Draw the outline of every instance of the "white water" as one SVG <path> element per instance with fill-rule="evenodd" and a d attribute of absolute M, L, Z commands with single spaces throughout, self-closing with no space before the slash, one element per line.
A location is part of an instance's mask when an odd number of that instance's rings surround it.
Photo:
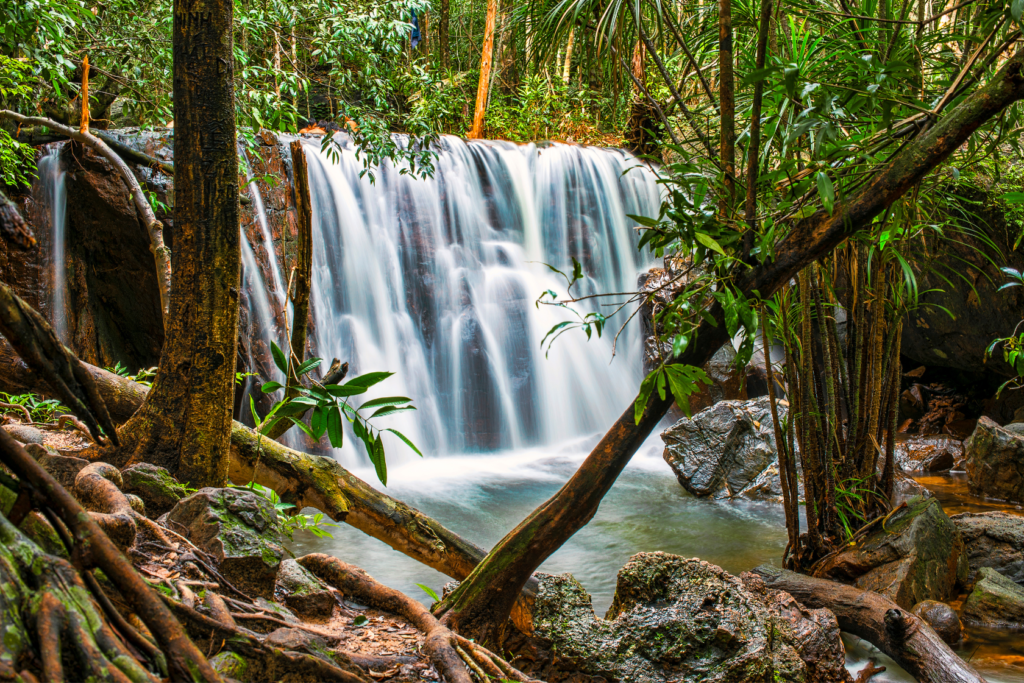
<path fill-rule="evenodd" d="M 60 146 L 55 145 L 39 161 L 37 170 L 43 198 L 49 208 L 51 240 L 50 273 L 52 286 L 49 290 L 50 296 L 47 302 L 50 315 L 50 321 L 59 339 L 66 344 L 70 342 L 68 331 L 66 294 L 67 290 L 65 246 L 66 218 L 66 197 L 65 174 L 59 156 Z"/>
<path fill-rule="evenodd" d="M 581 294 L 631 292 L 644 265 L 635 246 L 637 234 L 626 214 L 657 215 L 661 196 L 653 173 L 622 151 L 559 145 L 543 148 L 499 142 L 472 142 L 444 137 L 431 179 L 416 179 L 387 164 L 375 170 L 375 181 L 359 176 L 363 164 L 347 146 L 338 163 L 322 154 L 318 145 L 307 144 L 314 227 L 312 306 L 316 355 L 350 361 L 350 376 L 383 369 L 397 374 L 366 396 L 398 395 L 411 397 L 419 410 L 382 419 L 381 425 L 401 429 L 429 456 L 516 449 L 559 443 L 602 430 L 622 412 L 638 385 L 641 370 L 637 326 L 632 324 L 619 339 L 617 356 L 612 355 L 613 326 L 601 340 L 573 331 L 560 338 L 547 358 L 539 343 L 551 326 L 570 317 L 564 310 L 534 304 L 545 289 L 566 295 L 566 282 L 543 263 L 571 272 L 573 256 L 581 262 L 587 278 L 573 290 Z M 415 455 L 395 438 L 387 443 L 389 464 L 400 464 Z M 361 450 L 349 438 L 339 457 L 350 467 L 366 462 Z M 579 310 L 611 311 L 607 305 L 586 301 Z"/>

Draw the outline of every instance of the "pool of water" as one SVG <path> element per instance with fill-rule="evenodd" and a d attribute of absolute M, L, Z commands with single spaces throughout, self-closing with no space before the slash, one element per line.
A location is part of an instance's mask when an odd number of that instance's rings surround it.
<path fill-rule="evenodd" d="M 632 554 L 645 551 L 660 551 L 707 560 L 736 575 L 763 563 L 779 564 L 786 541 L 783 513 L 779 505 L 695 498 L 680 486 L 661 456 L 662 443 L 656 435 L 645 443 L 605 498 L 594 519 L 545 562 L 539 570 L 552 573 L 570 572 L 590 591 L 596 613 L 603 615 L 612 601 L 617 572 Z M 575 471 L 598 438 L 594 437 L 552 448 L 445 458 L 427 458 L 392 469 L 387 488 L 381 486 L 371 470 L 353 472 L 387 493 L 414 506 L 480 546 L 488 548 L 561 487 Z M 428 604 L 431 598 L 416 584 L 424 584 L 439 593 L 449 578 L 415 561 L 351 527 L 341 524 L 327 540 L 299 532 L 289 548 L 297 555 L 313 552 L 329 553 L 362 567 L 378 580 Z M 969 629 L 967 640 L 956 650 L 992 683 L 1024 683 L 1024 640 L 1020 633 Z M 918 477 L 939 499 L 948 513 L 1019 509 L 970 497 L 962 475 Z M 915 680 L 869 644 L 846 635 L 848 669 L 857 673 L 871 657 L 888 668 L 871 679 L 872 683 L 911 682 Z"/>

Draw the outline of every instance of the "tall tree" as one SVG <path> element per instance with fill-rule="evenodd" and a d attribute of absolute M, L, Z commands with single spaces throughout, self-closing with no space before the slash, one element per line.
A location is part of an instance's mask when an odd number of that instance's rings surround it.
<path fill-rule="evenodd" d="M 466 136 L 470 139 L 477 139 L 483 136 L 483 127 L 488 98 L 492 64 L 495 28 L 498 0 L 488 0 L 485 30 L 480 65 L 480 73 L 472 128 Z"/>
<path fill-rule="evenodd" d="M 172 285 L 165 341 L 156 379 L 146 400 L 120 432 L 124 446 L 132 462 L 144 461 L 164 466 L 193 486 L 222 486 L 227 482 L 236 354 L 240 268 L 240 237 L 238 217 L 238 153 L 236 142 L 232 30 L 233 5 L 231 0 L 175 0 L 173 8 L 173 58 L 175 186 Z"/>

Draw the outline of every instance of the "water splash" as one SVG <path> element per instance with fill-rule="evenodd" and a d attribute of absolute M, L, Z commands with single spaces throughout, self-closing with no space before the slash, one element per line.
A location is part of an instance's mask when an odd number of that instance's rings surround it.
<path fill-rule="evenodd" d="M 51 285 L 49 292 L 48 308 L 50 315 L 50 321 L 59 339 L 66 344 L 70 343 L 67 316 L 66 246 L 65 242 L 66 224 L 66 174 L 60 159 L 60 146 L 53 146 L 38 162 L 37 174 L 42 187 L 42 196 L 49 209 L 51 246 L 49 258 Z"/>
<path fill-rule="evenodd" d="M 567 284 L 543 264 L 570 270 L 572 257 L 580 261 L 588 278 L 579 284 L 581 294 L 632 291 L 643 264 L 636 248 L 637 234 L 626 214 L 657 215 L 661 195 L 652 172 L 623 151 L 560 145 L 541 147 L 500 142 L 465 142 L 449 136 L 441 140 L 433 178 L 415 179 L 389 163 L 360 178 L 362 163 L 344 142 L 338 160 L 328 159 L 315 144 L 307 144 L 314 228 L 312 307 L 316 355 L 350 361 L 353 373 L 386 370 L 396 372 L 381 392 L 414 398 L 418 411 L 388 418 L 388 423 L 412 437 L 427 455 L 513 449 L 558 443 L 603 429 L 619 415 L 634 395 L 640 373 L 638 330 L 628 329 L 620 339 L 617 358 L 612 358 L 611 335 L 588 342 L 581 332 L 565 335 L 546 358 L 539 344 L 547 329 L 568 317 L 565 311 L 533 304 L 541 292 L 550 289 L 564 295 Z M 349 440 L 341 455 L 346 464 L 359 465 L 365 459 Z M 389 446 L 389 461 L 400 462 L 410 451 L 396 442 Z"/>

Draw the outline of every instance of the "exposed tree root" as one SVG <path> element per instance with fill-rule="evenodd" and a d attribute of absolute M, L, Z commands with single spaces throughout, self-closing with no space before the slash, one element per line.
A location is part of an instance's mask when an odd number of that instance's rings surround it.
<path fill-rule="evenodd" d="M 459 636 L 440 623 L 423 605 L 402 593 L 377 582 L 364 571 L 339 559 L 322 554 L 311 554 L 298 559 L 298 563 L 322 580 L 336 588 L 348 597 L 375 608 L 400 615 L 416 628 L 425 634 L 424 651 L 443 678 L 450 683 L 472 683 L 471 670 L 482 682 L 492 677 L 530 683 L 534 680 L 521 673 L 495 654 Z"/>

